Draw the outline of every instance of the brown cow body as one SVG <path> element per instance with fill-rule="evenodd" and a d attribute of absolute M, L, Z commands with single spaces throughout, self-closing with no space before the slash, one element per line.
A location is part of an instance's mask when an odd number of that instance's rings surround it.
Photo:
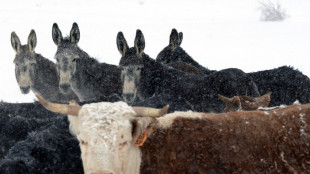
<path fill-rule="evenodd" d="M 188 118 L 176 118 L 170 128 L 164 129 L 160 128 L 152 134 L 141 148 L 143 161 L 141 167 L 141 173 L 228 173 L 310 173 L 310 139 L 309 135 L 310 131 L 310 104 L 305 105 L 295 105 L 271 111 L 250 111 L 234 112 L 226 114 L 212 114 L 188 113 Z M 165 117 L 158 119 L 161 120 L 165 119 Z"/>
<path fill-rule="evenodd" d="M 72 125 L 77 127 L 76 135 L 80 143 L 82 160 L 85 173 L 135 174 L 140 173 L 156 174 L 185 173 L 310 173 L 310 126 L 310 104 L 298 105 L 293 105 L 269 111 L 243 111 L 217 114 L 192 112 L 175 112 L 159 118 L 144 117 L 146 112 L 140 112 L 140 108 L 133 108 L 122 102 L 111 103 L 107 102 L 88 104 L 81 107 L 74 104 L 68 105 L 51 104 L 37 97 L 46 108 L 55 112 L 71 114 L 75 115 L 77 122 L 72 122 Z M 155 115 L 161 115 L 167 108 L 163 110 L 156 110 Z"/>

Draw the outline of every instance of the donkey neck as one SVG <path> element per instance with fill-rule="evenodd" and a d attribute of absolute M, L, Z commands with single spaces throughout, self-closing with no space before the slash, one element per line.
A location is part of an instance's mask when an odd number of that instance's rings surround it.
<path fill-rule="evenodd" d="M 56 68 L 55 64 L 46 58 L 39 54 L 36 54 L 35 56 L 37 64 L 36 67 L 36 72 L 34 81 L 35 81 L 34 85 L 33 86 L 33 90 L 35 90 L 35 92 L 40 92 L 48 90 L 49 87 L 51 90 L 57 87 L 58 87 L 58 80 Z"/>
<path fill-rule="evenodd" d="M 88 56 L 78 59 L 76 63 L 76 71 L 74 75 L 72 76 L 71 85 L 72 90 L 78 95 L 81 101 L 89 101 L 100 100 L 102 94 L 100 90 L 100 85 L 102 76 L 100 67 L 100 63 L 95 59 Z"/>
<path fill-rule="evenodd" d="M 45 98 L 50 101 L 65 102 L 67 102 L 72 99 L 78 100 L 77 96 L 71 91 L 69 94 L 62 94 L 59 89 L 59 81 L 57 72 L 56 67 L 56 65 L 51 61 L 39 54 L 36 54 L 35 56 L 37 64 L 36 66 L 35 79 L 33 79 L 34 83 L 31 88 L 32 88 L 33 92 L 39 93 L 41 95 Z"/>

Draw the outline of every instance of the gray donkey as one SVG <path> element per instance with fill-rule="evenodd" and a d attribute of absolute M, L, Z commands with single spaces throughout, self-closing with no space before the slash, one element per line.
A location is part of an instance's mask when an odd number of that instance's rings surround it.
<path fill-rule="evenodd" d="M 121 74 L 121 70 L 117 66 L 99 62 L 95 59 L 91 57 L 85 52 L 77 45 L 79 41 L 80 37 L 80 33 L 78 25 L 74 22 L 70 32 L 70 36 L 65 38 L 62 37 L 62 33 L 55 22 L 52 29 L 52 37 L 54 42 L 57 46 L 57 51 L 55 55 L 57 63 L 57 69 L 59 73 L 60 79 L 59 87 L 63 93 L 67 93 L 70 88 L 76 93 L 81 101 L 114 101 L 122 99 L 119 97 L 122 93 L 121 88 L 121 82 L 120 78 Z"/>
<path fill-rule="evenodd" d="M 11 34 L 11 42 L 12 46 L 16 53 L 14 61 L 15 65 L 15 71 L 16 79 L 20 88 L 21 92 L 24 94 L 28 94 L 31 89 L 34 93 L 38 93 L 43 96 L 48 100 L 51 101 L 67 103 L 70 99 L 78 99 L 78 98 L 71 89 L 67 94 L 62 94 L 58 87 L 59 81 L 57 72 L 55 64 L 51 61 L 39 54 L 35 53 L 35 49 L 37 42 L 36 34 L 34 30 L 31 30 L 28 39 L 28 44 L 22 46 L 19 38 L 14 31 Z"/>

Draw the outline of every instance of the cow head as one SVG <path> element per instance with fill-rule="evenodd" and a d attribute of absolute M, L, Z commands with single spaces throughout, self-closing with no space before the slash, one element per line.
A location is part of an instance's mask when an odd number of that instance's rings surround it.
<path fill-rule="evenodd" d="M 80 143 L 81 153 L 85 173 L 115 174 L 130 173 L 139 173 L 140 170 L 141 154 L 140 150 L 138 146 L 142 145 L 146 138 L 152 134 L 157 127 L 157 120 L 153 117 L 162 116 L 167 112 L 168 106 L 166 106 L 162 109 L 158 109 L 139 107 L 129 107 L 126 103 L 122 102 L 111 103 L 105 102 L 89 104 L 82 107 L 75 103 L 68 105 L 51 103 L 44 100 L 44 99 L 37 95 L 39 100 L 43 106 L 52 111 L 64 114 L 74 114 L 70 116 L 76 116 L 79 121 L 79 132 L 77 136 Z"/>

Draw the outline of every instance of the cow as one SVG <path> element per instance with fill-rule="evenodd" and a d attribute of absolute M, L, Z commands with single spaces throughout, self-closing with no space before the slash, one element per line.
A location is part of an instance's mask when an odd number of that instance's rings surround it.
<path fill-rule="evenodd" d="M 16 79 L 22 93 L 24 94 L 28 94 L 30 90 L 41 95 L 50 101 L 67 103 L 71 99 L 79 100 L 75 93 L 70 89 L 67 94 L 61 93 L 58 87 L 59 81 L 55 63 L 54 63 L 41 55 L 35 52 L 35 48 L 37 44 L 37 39 L 36 35 L 35 30 L 31 30 L 31 31 L 28 37 L 28 43 L 25 45 L 21 45 L 20 39 L 15 32 L 11 32 L 11 44 L 16 53 L 14 61 L 15 67 L 15 73 Z"/>
<path fill-rule="evenodd" d="M 270 96 L 271 94 L 271 92 L 268 93 L 259 97 L 240 96 L 235 96 L 231 98 L 226 97 L 222 95 L 218 94 L 219 99 L 223 101 L 226 105 L 224 112 L 230 112 L 238 110 L 256 110 L 260 108 L 267 108 L 271 100 Z"/>
<path fill-rule="evenodd" d="M 111 103 L 107 102 L 96 103 L 80 106 L 74 102 L 70 102 L 70 105 L 59 104 L 46 101 L 37 95 L 38 99 L 44 107 L 54 112 L 70 115 L 78 120 L 79 132 L 77 136 L 80 143 L 82 160 L 85 173 L 117 174 L 124 173 L 130 174 L 145 173 L 260 173 L 310 173 L 310 159 L 309 154 L 310 134 L 310 104 L 296 104 L 268 111 L 245 111 L 215 114 L 216 113 L 178 112 L 164 115 L 165 108 L 151 112 L 153 117 L 142 114 L 126 104 L 122 102 Z"/>
<path fill-rule="evenodd" d="M 0 102 L 0 173 L 4 174 L 21 173 L 25 174 L 42 173 L 69 173 L 82 174 L 83 170 L 82 161 L 80 157 L 80 152 L 79 143 L 75 137 L 71 135 L 68 129 L 69 122 L 67 116 L 65 115 L 56 114 L 45 109 L 39 102 L 29 103 L 10 103 Z"/>
<path fill-rule="evenodd" d="M 216 97 L 218 93 L 228 96 L 243 95 L 253 96 L 254 97 L 259 95 L 256 85 L 251 77 L 247 76 L 242 70 L 232 68 L 219 71 L 207 76 L 198 76 L 176 70 L 157 62 L 144 53 L 145 42 L 144 37 L 141 31 L 137 29 L 134 47 L 129 48 L 122 32 L 119 32 L 117 36 L 117 47 L 122 56 L 118 65 L 122 68 L 121 76 L 123 88 L 123 97 L 126 102 L 133 102 L 146 99 L 149 97 L 158 95 L 164 93 L 183 98 L 193 105 L 195 111 L 212 112 L 221 112 L 224 108 L 224 104 Z"/>

